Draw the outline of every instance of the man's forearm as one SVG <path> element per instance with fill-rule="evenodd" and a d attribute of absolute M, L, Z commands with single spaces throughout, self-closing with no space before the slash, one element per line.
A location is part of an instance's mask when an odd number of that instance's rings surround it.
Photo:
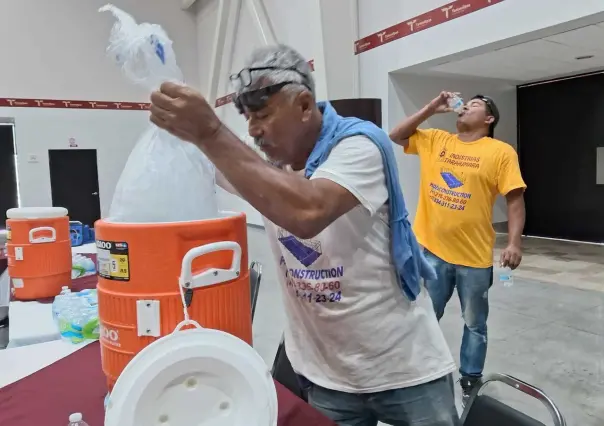
<path fill-rule="evenodd" d="M 508 223 L 508 244 L 520 247 L 521 245 L 521 238 L 525 223 L 525 205 L 522 191 L 520 190 L 520 194 L 515 194 L 511 197 L 508 197 L 507 203 Z"/>
<path fill-rule="evenodd" d="M 235 195 L 240 196 L 237 191 L 233 186 L 224 176 L 220 170 L 216 169 L 215 172 L 216 183 L 219 187 L 228 192 L 231 194 Z"/>
<path fill-rule="evenodd" d="M 288 173 L 273 166 L 265 161 L 252 149 L 243 143 L 229 130 L 224 126 L 213 139 L 198 143 L 199 147 L 214 164 L 241 197 L 247 201 L 264 216 L 277 225 L 282 227 L 290 232 L 294 233 L 304 226 L 310 207 L 317 204 L 309 181 L 303 177 L 296 174 Z"/>
<path fill-rule="evenodd" d="M 415 132 L 420 125 L 434 114 L 434 109 L 429 105 L 427 105 L 416 113 L 405 119 L 394 128 L 390 133 L 391 140 L 400 145 L 404 144 Z"/>

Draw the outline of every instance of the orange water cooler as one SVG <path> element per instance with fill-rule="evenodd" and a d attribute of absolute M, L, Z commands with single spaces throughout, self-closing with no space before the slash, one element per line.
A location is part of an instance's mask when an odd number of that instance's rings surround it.
<path fill-rule="evenodd" d="M 51 297 L 58 295 L 62 287 L 71 285 L 72 258 L 69 225 L 69 220 L 66 209 L 55 207 L 33 207 L 31 208 L 16 208 L 7 210 L 7 236 L 6 249 L 8 261 L 8 272 L 11 279 L 11 285 L 14 297 L 20 300 L 32 300 Z"/>
<path fill-rule="evenodd" d="M 181 286 L 190 317 L 204 327 L 222 330 L 238 337 L 251 345 L 252 341 L 252 329 L 249 274 L 247 251 L 247 228 L 245 214 L 224 213 L 222 218 L 200 221 L 163 223 L 115 223 L 104 220 L 97 221 L 95 225 L 99 281 L 98 288 L 101 353 L 103 370 L 107 377 L 109 389 L 113 387 L 119 375 L 131 359 L 141 350 L 159 338 L 171 333 L 184 318 Z"/>

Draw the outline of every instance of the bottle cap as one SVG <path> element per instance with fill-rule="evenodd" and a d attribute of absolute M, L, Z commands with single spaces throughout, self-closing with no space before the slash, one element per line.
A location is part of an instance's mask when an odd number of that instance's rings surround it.
<path fill-rule="evenodd" d="M 69 416 L 69 421 L 72 423 L 78 422 L 82 421 L 82 417 L 83 418 L 81 413 L 74 413 Z"/>

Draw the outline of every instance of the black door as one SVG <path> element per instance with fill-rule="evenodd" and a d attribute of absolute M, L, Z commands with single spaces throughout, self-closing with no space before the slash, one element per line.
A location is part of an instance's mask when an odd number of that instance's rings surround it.
<path fill-rule="evenodd" d="M 525 198 L 527 215 L 525 234 L 532 235 L 595 242 L 604 242 L 604 185 L 597 185 L 597 147 L 604 147 L 604 73 L 518 88 L 518 142 L 520 165 L 528 187 Z"/>
<path fill-rule="evenodd" d="M 331 100 L 330 102 L 338 114 L 344 117 L 356 117 L 373 123 L 380 127 L 382 122 L 382 116 L 381 99 L 365 98 L 356 98 L 352 99 Z"/>
<path fill-rule="evenodd" d="M 15 160 L 15 154 L 13 134 L 13 124 L 0 124 L 0 221 L 1 219 L 0 228 L 3 228 L 6 220 L 6 211 L 11 208 L 18 207 L 18 197 L 17 178 Z"/>
<path fill-rule="evenodd" d="M 100 205 L 97 160 L 97 152 L 93 149 L 68 149 L 64 150 L 49 150 L 49 162 L 52 198 L 53 206 L 67 208 L 70 220 L 76 220 L 91 226 L 100 218 Z"/>

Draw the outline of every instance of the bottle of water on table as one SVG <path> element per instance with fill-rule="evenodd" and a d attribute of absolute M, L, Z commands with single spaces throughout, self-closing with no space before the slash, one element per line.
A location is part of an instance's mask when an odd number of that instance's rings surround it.
<path fill-rule="evenodd" d="M 90 426 L 83 419 L 83 417 L 81 413 L 74 413 L 69 416 L 69 421 L 68 426 Z"/>
<path fill-rule="evenodd" d="M 75 295 L 69 298 L 58 314 L 59 328 L 62 339 L 75 343 L 80 343 L 86 340 L 99 338 L 99 332 L 98 313 L 97 309 L 89 304 L 86 298 Z"/>
<path fill-rule="evenodd" d="M 52 309 L 53 319 L 55 323 L 58 323 L 58 314 L 64 307 L 68 303 L 68 299 L 74 295 L 67 286 L 63 286 L 63 287 L 59 295 L 55 296 L 54 300 L 52 304 Z"/>

